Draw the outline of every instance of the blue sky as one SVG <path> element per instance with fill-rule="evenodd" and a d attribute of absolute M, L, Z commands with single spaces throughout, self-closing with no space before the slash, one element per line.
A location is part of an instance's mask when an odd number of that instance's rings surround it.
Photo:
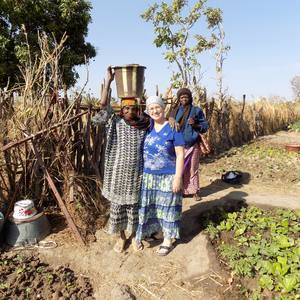
<path fill-rule="evenodd" d="M 248 100 L 260 97 L 280 96 L 289 99 L 293 97 L 290 81 L 293 77 L 300 74 L 300 23 L 299 19 L 300 1 L 296 0 L 277 1 L 271 0 L 208 0 L 208 6 L 221 8 L 223 12 L 223 21 L 227 44 L 232 47 L 224 64 L 224 82 L 229 94 L 240 100 L 245 93 Z M 107 1 L 93 0 L 92 21 L 90 25 L 87 40 L 95 46 L 97 51 L 97 57 L 89 64 L 89 78 L 86 90 L 95 96 L 99 95 L 100 84 L 104 77 L 107 65 L 119 65 L 133 63 L 138 63 L 147 67 L 145 77 L 145 86 L 148 95 L 155 93 L 155 88 L 158 84 L 160 92 L 164 92 L 169 85 L 171 70 L 168 64 L 163 58 L 164 49 L 155 47 L 153 43 L 154 36 L 152 24 L 144 22 L 140 17 L 141 13 L 156 1 L 146 0 L 111 0 Z M 209 95 L 213 95 L 216 90 L 213 53 L 209 52 L 200 58 L 203 74 L 202 84 L 207 87 Z M 86 80 L 86 68 L 79 68 L 80 79 L 77 86 L 82 87 Z M 199 28 L 202 34 L 203 29 Z"/>

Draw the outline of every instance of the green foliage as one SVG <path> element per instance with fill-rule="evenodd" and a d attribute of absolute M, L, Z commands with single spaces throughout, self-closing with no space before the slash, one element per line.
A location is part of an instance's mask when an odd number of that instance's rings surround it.
<path fill-rule="evenodd" d="M 300 242 L 299 238 L 300 228 L 299 224 L 300 220 L 300 211 L 296 211 L 284 209 L 265 210 L 255 207 L 246 208 L 242 208 L 240 212 L 228 213 L 225 219 L 218 224 L 210 224 L 206 230 L 213 239 L 219 244 L 218 249 L 222 257 L 228 261 L 235 274 L 242 277 L 253 277 L 257 278 L 260 289 L 247 292 L 248 298 L 253 299 L 260 299 L 261 293 L 265 289 L 271 291 L 275 299 L 297 299 L 297 292 L 300 288 Z"/>
<path fill-rule="evenodd" d="M 251 157 L 262 160 L 265 159 L 281 159 L 287 161 L 291 158 L 297 156 L 297 154 L 296 153 L 288 152 L 283 148 L 267 145 L 260 145 L 250 144 L 243 148 L 242 154 L 246 156 Z"/>
<path fill-rule="evenodd" d="M 44 33 L 53 44 L 60 41 L 65 33 L 68 37 L 60 62 L 60 69 L 63 75 L 63 81 L 68 87 L 75 83 L 78 76 L 74 70 L 74 66 L 82 64 L 87 60 L 97 55 L 94 48 L 90 43 L 85 42 L 85 38 L 87 34 L 88 25 L 91 20 L 90 14 L 91 4 L 85 0 L 58 0 L 54 1 L 38 0 L 28 0 L 24 1 L 8 0 L 2 0 L 0 3 L 0 87 L 5 86 L 9 78 L 11 84 L 17 82 L 20 75 L 18 64 L 22 63 L 26 58 L 29 50 L 27 44 L 28 41 L 30 48 L 30 53 L 32 58 L 39 56 L 38 37 L 38 33 Z"/>
<path fill-rule="evenodd" d="M 206 5 L 207 0 L 197 0 L 190 10 L 188 7 L 189 1 L 185 0 L 174 0 L 169 4 L 163 1 L 160 4 L 156 3 L 152 5 L 142 14 L 142 18 L 147 22 L 151 22 L 154 28 L 155 37 L 154 44 L 158 47 L 164 47 L 166 50 L 164 57 L 168 62 L 176 64 L 178 68 L 178 72 L 174 72 L 172 79 L 173 87 L 178 87 L 190 85 L 196 80 L 196 74 L 200 67 L 198 56 L 202 52 L 212 48 L 216 45 L 216 36 L 212 33 L 222 21 L 222 13 L 221 9 L 208 7 Z M 207 27 L 208 36 L 206 37 L 193 29 L 200 23 L 202 15 L 205 19 Z"/>
<path fill-rule="evenodd" d="M 5 289 L 9 288 L 8 287 L 8 283 L 0 283 L 0 290 Z"/>
<path fill-rule="evenodd" d="M 296 132 L 300 132 L 300 121 L 298 121 L 289 126 L 289 130 L 290 129 Z"/>

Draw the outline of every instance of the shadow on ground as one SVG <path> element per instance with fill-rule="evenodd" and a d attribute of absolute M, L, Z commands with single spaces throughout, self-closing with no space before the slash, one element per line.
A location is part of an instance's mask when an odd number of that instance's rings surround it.
<path fill-rule="evenodd" d="M 248 194 L 244 192 L 238 191 L 232 191 L 223 197 L 213 201 L 201 202 L 192 206 L 188 210 L 183 212 L 182 216 L 181 231 L 181 239 L 178 243 L 188 243 L 203 230 L 207 227 L 207 225 L 211 222 L 218 224 L 226 218 L 226 213 L 231 212 L 240 211 L 242 207 L 247 207 L 245 198 Z"/>
<path fill-rule="evenodd" d="M 47 217 L 50 223 L 51 227 L 51 232 L 54 233 L 58 233 L 61 231 L 62 231 L 67 228 L 67 223 L 66 219 L 64 215 L 60 213 L 50 213 L 52 214 L 47 214 Z"/>
<path fill-rule="evenodd" d="M 240 184 L 230 184 L 225 182 L 221 179 L 216 179 L 209 184 L 209 185 L 202 187 L 201 186 L 200 195 L 201 197 L 205 197 L 212 194 L 225 190 L 232 187 L 238 189 L 242 188 L 242 187 L 250 182 L 251 178 L 251 174 L 247 172 L 243 172 L 239 170 L 235 170 L 242 174 L 242 178 Z"/>

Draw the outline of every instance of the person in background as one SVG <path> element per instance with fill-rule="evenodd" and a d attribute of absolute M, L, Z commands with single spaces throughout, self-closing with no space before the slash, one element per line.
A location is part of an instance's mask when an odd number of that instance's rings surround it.
<path fill-rule="evenodd" d="M 163 256 L 167 255 L 173 249 L 173 239 L 179 239 L 180 222 L 182 211 L 182 196 L 181 192 L 182 184 L 182 176 L 184 160 L 184 141 L 182 133 L 178 132 L 172 128 L 165 117 L 164 110 L 164 104 L 161 98 L 157 96 L 151 96 L 146 101 L 146 108 L 147 112 L 153 121 L 151 126 L 147 133 L 144 144 L 144 165 L 139 213 L 139 222 L 136 237 L 137 249 L 143 249 L 142 239 L 150 237 L 154 234 L 162 231 L 164 237 L 162 245 L 157 249 L 157 254 Z"/>
<path fill-rule="evenodd" d="M 201 138 L 200 134 L 207 132 L 209 125 L 205 118 L 203 111 L 200 107 L 193 106 L 193 99 L 191 91 L 187 88 L 180 88 L 177 93 L 177 99 L 179 104 L 171 111 L 169 121 L 171 126 L 183 134 L 185 145 L 185 153 L 183 179 L 183 196 L 194 196 L 196 200 L 200 200 L 199 171 L 199 161 L 201 152 L 200 151 L 199 143 L 201 142 Z"/>
<path fill-rule="evenodd" d="M 140 197 L 140 193 L 143 165 L 143 144 L 146 132 L 150 125 L 150 118 L 145 114 L 139 114 L 138 101 L 133 98 L 121 100 L 121 111 L 119 115 L 113 112 L 109 109 L 110 103 L 109 95 L 110 85 L 114 78 L 114 74 L 111 67 L 108 67 L 106 79 L 100 102 L 101 106 L 111 112 L 110 117 L 107 123 L 107 139 L 105 152 L 104 171 L 103 188 L 102 193 L 104 197 L 110 201 L 110 214 L 107 231 L 111 234 L 117 234 L 119 237 L 113 249 L 118 253 L 123 252 L 127 240 L 131 240 L 135 242 L 133 238 L 138 224 L 138 204 Z"/>

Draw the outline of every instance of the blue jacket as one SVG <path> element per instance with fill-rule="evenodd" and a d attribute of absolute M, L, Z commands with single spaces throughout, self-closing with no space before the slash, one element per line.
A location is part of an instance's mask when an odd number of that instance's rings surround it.
<path fill-rule="evenodd" d="M 201 108 L 193 106 L 192 106 L 188 117 L 187 118 L 185 123 L 181 130 L 183 134 L 184 139 L 185 143 L 185 147 L 188 148 L 194 145 L 199 139 L 199 133 L 204 133 L 208 130 L 209 126 L 208 122 L 207 121 Z M 178 122 L 181 118 L 183 114 L 184 110 L 184 109 L 180 104 L 180 106 L 176 115 L 176 122 Z M 194 118 L 195 120 L 195 124 L 200 125 L 200 128 L 193 128 L 193 126 L 187 123 L 189 118 Z"/>

